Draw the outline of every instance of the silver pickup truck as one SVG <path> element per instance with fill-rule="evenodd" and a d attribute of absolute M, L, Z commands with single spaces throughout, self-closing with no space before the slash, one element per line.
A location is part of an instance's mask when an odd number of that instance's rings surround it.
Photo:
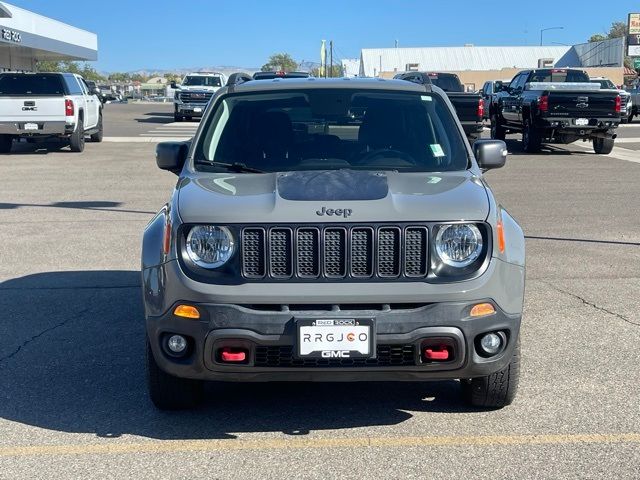
<path fill-rule="evenodd" d="M 144 230 L 141 262 L 147 335 L 147 366 L 150 397 L 159 409 L 192 407 L 202 398 L 203 381 L 326 381 L 330 382 L 460 380 L 463 398 L 472 405 L 491 409 L 509 404 L 515 398 L 520 367 L 519 338 L 525 279 L 524 234 L 514 219 L 498 204 L 482 173 L 504 165 L 508 150 L 502 140 L 477 140 L 471 149 L 446 93 L 437 87 L 398 80 L 362 79 L 289 79 L 240 81 L 220 89 L 212 98 L 192 142 L 165 142 L 157 145 L 157 166 L 179 175 L 171 198 Z"/>
<path fill-rule="evenodd" d="M 74 153 L 84 151 L 85 136 L 89 135 L 92 141 L 98 142 L 102 141 L 103 133 L 102 104 L 97 95 L 87 84 L 81 76 L 69 73 L 17 73 L 9 72 L 0 74 L 0 153 L 7 153 L 11 151 L 13 140 L 21 138 L 33 140 L 41 138 L 60 138 L 67 142 Z"/>

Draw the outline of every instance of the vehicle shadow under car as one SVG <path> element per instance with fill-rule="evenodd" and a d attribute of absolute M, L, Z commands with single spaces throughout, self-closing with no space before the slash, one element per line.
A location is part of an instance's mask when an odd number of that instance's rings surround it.
<path fill-rule="evenodd" d="M 129 434 L 162 439 L 226 439 L 244 432 L 280 432 L 293 435 L 303 435 L 312 431 L 398 424 L 411 418 L 411 412 L 472 412 L 459 400 L 459 382 L 406 383 L 298 383 L 208 384 L 205 404 L 196 410 L 170 413 L 157 411 L 149 401 L 146 391 L 144 361 L 144 324 L 138 271 L 100 271 L 43 272 L 0 282 L 0 307 L 4 313 L 0 320 L 0 377 L 4 380 L 0 393 L 0 418 L 11 421 L 63 432 L 92 433 L 106 438 Z"/>

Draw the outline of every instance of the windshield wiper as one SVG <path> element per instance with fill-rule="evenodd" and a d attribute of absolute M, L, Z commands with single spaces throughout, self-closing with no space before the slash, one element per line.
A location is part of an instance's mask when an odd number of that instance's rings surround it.
<path fill-rule="evenodd" d="M 227 163 L 214 161 L 198 161 L 197 163 L 200 165 L 205 165 L 215 167 L 220 167 L 230 171 L 236 172 L 253 173 L 265 173 L 265 171 L 252 167 L 240 162 Z"/>

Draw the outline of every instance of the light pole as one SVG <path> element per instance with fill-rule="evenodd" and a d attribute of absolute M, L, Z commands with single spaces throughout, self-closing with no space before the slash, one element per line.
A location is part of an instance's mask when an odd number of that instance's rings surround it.
<path fill-rule="evenodd" d="M 557 30 L 564 29 L 564 27 L 562 26 L 555 26 L 557 27 L 552 27 L 544 28 L 540 30 L 540 46 L 544 45 L 543 44 L 543 32 L 550 30 Z"/>

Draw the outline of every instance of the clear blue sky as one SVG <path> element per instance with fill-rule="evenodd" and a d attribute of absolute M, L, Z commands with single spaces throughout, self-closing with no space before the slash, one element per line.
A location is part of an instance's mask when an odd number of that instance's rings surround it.
<path fill-rule="evenodd" d="M 586 41 L 591 34 L 606 31 L 613 20 L 626 20 L 628 11 L 640 11 L 640 2 L 624 0 L 605 2 L 593 0 L 536 0 L 532 1 L 482 0 L 419 0 L 324 0 L 317 2 L 301 0 L 97 0 L 7 0 L 13 4 L 99 34 L 99 58 L 95 68 L 104 71 L 127 71 L 148 68 L 164 69 L 219 65 L 260 67 L 273 52 L 288 52 L 297 60 L 319 61 L 320 39 L 333 39 L 337 58 L 358 56 L 361 48 L 392 47 L 396 38 L 401 46 L 453 46 L 471 43 L 478 45 L 535 45 L 539 43 L 539 29 L 552 26 L 564 26 L 564 30 L 545 31 L 545 43 L 573 44 Z M 486 6 L 496 6 L 495 11 L 488 11 Z"/>

